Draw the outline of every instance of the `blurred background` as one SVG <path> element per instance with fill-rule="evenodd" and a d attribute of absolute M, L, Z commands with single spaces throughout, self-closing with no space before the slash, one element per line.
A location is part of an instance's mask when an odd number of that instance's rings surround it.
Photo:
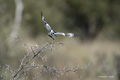
<path fill-rule="evenodd" d="M 41 17 L 41 11 L 42 11 L 46 20 L 55 31 L 69 33 L 69 32 L 74 33 L 77 35 L 73 38 L 71 38 L 60 36 L 54 38 L 56 39 L 52 42 L 62 42 L 63 46 L 58 45 L 53 47 L 52 51 L 48 49 L 48 50 L 42 53 L 47 57 L 47 61 L 43 61 L 37 60 L 36 63 L 51 66 L 51 67 L 56 66 L 58 69 L 66 67 L 66 69 L 70 69 L 75 67 L 79 65 L 83 69 L 87 66 L 87 70 L 83 70 L 77 73 L 77 77 L 72 73 L 68 73 L 66 76 L 66 74 L 59 77 L 55 77 L 49 74 L 50 73 L 44 74 L 43 74 L 36 79 L 37 80 L 41 80 L 39 79 L 46 80 L 80 80 L 78 79 L 87 80 L 120 80 L 120 40 L 120 0 L 0 0 L 0 66 L 3 66 L 7 64 L 11 66 L 12 68 L 17 70 L 19 65 L 20 65 L 20 61 L 27 53 L 27 51 L 24 45 L 37 46 L 41 47 L 45 44 L 53 41 L 52 40 L 51 38 L 47 36 L 48 31 L 45 28 L 42 22 Z M 34 70 L 28 74 L 32 76 L 37 72 Z M 4 71 L 1 67 L 0 70 L 0 74 L 2 75 Z M 31 80 L 33 79 L 29 76 L 25 79 Z M 10 75 L 11 74 L 6 74 L 8 79 L 9 79 Z"/>

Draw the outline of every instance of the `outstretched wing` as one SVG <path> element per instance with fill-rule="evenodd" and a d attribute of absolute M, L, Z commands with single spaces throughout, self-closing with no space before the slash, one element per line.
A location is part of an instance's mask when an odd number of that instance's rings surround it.
<path fill-rule="evenodd" d="M 57 35 L 61 35 L 69 37 L 74 37 L 74 33 L 67 33 L 57 32 L 53 34 Z"/>
<path fill-rule="evenodd" d="M 74 33 L 66 33 L 65 36 L 72 37 L 74 37 Z"/>
<path fill-rule="evenodd" d="M 56 35 L 61 35 L 65 36 L 65 33 L 59 32 L 53 33 Z"/>
<path fill-rule="evenodd" d="M 51 28 L 49 24 L 45 21 L 42 11 L 41 12 L 41 17 L 44 25 L 48 31 L 51 31 Z"/>

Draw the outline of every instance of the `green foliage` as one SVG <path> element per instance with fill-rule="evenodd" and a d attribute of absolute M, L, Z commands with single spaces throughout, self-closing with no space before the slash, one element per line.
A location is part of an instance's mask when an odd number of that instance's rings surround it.
<path fill-rule="evenodd" d="M 62 18 L 63 14 L 56 8 L 54 8 L 54 6 L 49 5 L 47 1 L 35 0 L 38 2 L 32 1 L 34 0 L 30 0 L 28 1 L 24 1 L 24 6 L 25 4 L 24 8 L 23 21 L 24 25 L 26 28 L 31 30 L 32 34 L 32 35 L 36 36 L 40 34 L 41 33 L 47 32 L 43 25 L 41 18 L 41 11 L 43 11 L 43 13 L 45 17 L 45 18 L 47 21 L 51 26 L 51 27 L 57 29 L 55 30 L 59 30 L 63 28 L 62 26 L 64 25 L 62 24 L 63 16 Z"/>
<path fill-rule="evenodd" d="M 44 26 L 41 19 L 41 11 L 43 11 L 44 16 L 46 20 L 54 30 L 64 32 L 74 32 L 78 34 L 80 34 L 80 38 L 87 39 L 92 39 L 96 38 L 99 34 L 103 34 L 105 37 L 108 36 L 114 39 L 117 38 L 115 37 L 120 38 L 120 0 L 22 0 L 24 4 L 21 27 L 19 31 L 18 37 L 14 37 L 15 39 L 12 45 L 10 42 L 10 35 L 13 28 L 15 13 L 16 6 L 14 0 L 0 0 L 0 66 L 2 65 L 8 64 L 9 65 L 15 69 L 17 69 L 20 64 L 20 61 L 27 52 L 31 52 L 31 46 L 36 48 L 38 43 L 39 49 L 42 44 L 49 42 L 49 37 L 46 38 L 45 33 L 46 35 L 47 31 Z M 98 74 L 97 76 L 101 75 L 102 73 L 113 72 L 112 75 L 116 74 L 118 72 L 114 71 L 120 68 L 114 68 L 113 60 L 113 55 L 112 51 L 118 52 L 119 55 L 119 42 L 115 43 L 116 42 L 110 42 L 110 44 L 107 40 L 105 43 L 103 39 L 100 43 L 96 41 L 96 43 L 85 43 L 81 42 L 75 38 L 76 39 L 72 39 L 66 38 L 66 40 L 61 40 L 66 43 L 62 49 L 61 45 L 59 48 L 54 45 L 50 47 L 55 47 L 55 49 L 49 48 L 48 51 L 44 52 L 45 51 L 42 52 L 45 57 L 47 52 L 49 55 L 48 57 L 48 61 L 42 64 L 40 61 L 41 59 L 35 64 L 40 63 L 41 65 L 45 64 L 45 65 L 49 64 L 50 67 L 46 68 L 48 69 L 53 67 L 57 65 L 59 67 L 56 69 L 60 69 L 66 66 L 71 69 L 71 67 L 73 67 L 80 64 L 80 65 L 85 64 L 92 63 L 92 67 L 93 68 L 85 72 L 85 76 L 83 73 L 79 72 L 80 76 L 84 75 L 85 78 L 90 79 L 92 77 L 96 79 L 96 74 Z M 73 74 L 72 75 L 72 76 L 62 79 L 60 80 L 72 79 Z M 11 74 L 10 73 L 6 71 L 7 78 L 9 78 Z M 4 71 L 0 68 L 0 76 Z M 34 71 L 29 74 L 32 75 L 37 71 L 33 70 Z M 43 78 L 46 78 L 46 73 L 45 72 Z M 61 41 L 58 36 L 56 40 L 57 42 L 57 39 Z M 99 52 L 97 56 L 93 56 Z M 48 75 L 47 76 L 49 76 L 48 78 L 52 76 Z M 98 64 L 94 65 L 93 64 L 97 63 Z M 49 54 L 50 53 L 54 53 L 53 54 Z M 45 67 L 47 66 L 43 66 L 43 68 Z M 106 55 L 103 54 L 108 54 Z M 111 57 L 108 56 L 110 55 Z M 108 62 L 109 64 L 106 63 Z M 60 77 L 61 78 L 64 76 Z"/>
<path fill-rule="evenodd" d="M 118 0 L 49 0 L 23 0 L 24 6 L 24 10 L 23 14 L 22 25 L 23 29 L 27 30 L 32 36 L 36 36 L 36 37 L 40 34 L 45 32 L 45 33 L 47 32 L 46 29 L 42 28 L 44 27 L 41 20 L 41 11 L 43 11 L 45 18 L 52 28 L 57 30 L 58 31 L 62 30 L 63 31 L 70 30 L 77 33 L 83 34 L 84 37 L 95 37 L 100 33 L 103 31 L 108 29 L 104 34 L 109 33 L 109 29 L 113 29 L 112 28 L 111 26 L 112 24 L 114 28 L 115 26 L 115 30 L 111 31 L 117 34 L 119 34 L 120 30 L 119 28 L 120 22 L 119 24 L 120 18 L 120 1 Z M 10 26 L 14 18 L 15 10 L 15 4 L 14 0 L 1 0 L 0 3 L 0 18 L 1 16 L 0 23 L 1 27 L 8 26 Z M 117 32 L 116 30 L 117 28 Z M 107 29 L 106 28 L 107 26 Z"/>
<path fill-rule="evenodd" d="M 120 12 L 119 13 L 120 5 L 119 7 L 120 3 L 118 0 L 110 1 L 112 0 L 110 0 L 66 0 L 68 4 L 68 5 L 70 8 L 69 7 L 69 11 L 65 12 L 68 14 L 65 16 L 70 17 L 67 19 L 72 19 L 67 21 L 73 21 L 73 24 L 72 24 L 68 22 L 69 27 L 72 26 L 70 27 L 74 26 L 78 27 L 77 29 L 79 28 L 83 33 L 83 35 L 88 37 L 91 36 L 95 37 L 98 34 L 107 27 L 108 29 L 112 27 L 110 25 L 114 25 L 113 27 L 115 27 L 119 30 L 120 29 L 116 26 L 117 25 L 115 24 L 120 25 L 119 20 L 120 22 L 120 14 L 119 16 Z M 114 29 L 112 32 L 116 32 Z M 70 16 L 67 16 L 68 15 Z"/>

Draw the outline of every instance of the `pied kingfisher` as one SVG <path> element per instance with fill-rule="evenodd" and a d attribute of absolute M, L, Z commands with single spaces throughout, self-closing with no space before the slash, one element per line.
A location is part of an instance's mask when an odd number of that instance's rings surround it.
<path fill-rule="evenodd" d="M 74 33 L 67 33 L 57 32 L 51 29 L 50 25 L 45 21 L 42 11 L 41 12 L 41 17 L 44 25 L 48 31 L 50 31 L 47 35 L 53 39 L 54 41 L 54 36 L 59 35 L 68 36 L 69 37 L 73 37 L 74 35 Z"/>

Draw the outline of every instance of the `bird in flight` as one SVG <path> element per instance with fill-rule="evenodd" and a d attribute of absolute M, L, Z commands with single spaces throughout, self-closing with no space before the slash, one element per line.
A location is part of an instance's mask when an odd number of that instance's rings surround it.
<path fill-rule="evenodd" d="M 45 21 L 42 11 L 41 12 L 41 17 L 44 25 L 48 31 L 50 31 L 47 35 L 53 39 L 54 41 L 54 36 L 59 35 L 68 36 L 69 37 L 73 37 L 74 35 L 74 33 L 69 33 L 57 32 L 51 29 L 50 25 Z"/>

